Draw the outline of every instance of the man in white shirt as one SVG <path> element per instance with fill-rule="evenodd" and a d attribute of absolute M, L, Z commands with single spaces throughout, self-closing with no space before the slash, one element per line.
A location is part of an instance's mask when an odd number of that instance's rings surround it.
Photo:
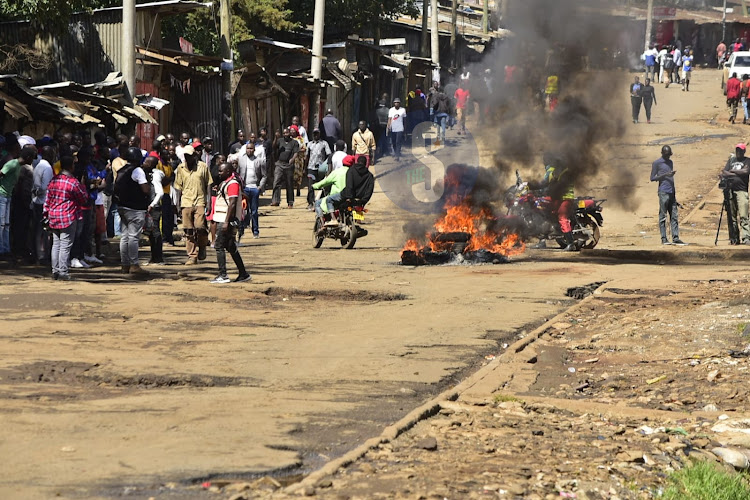
<path fill-rule="evenodd" d="M 186 132 L 182 132 L 179 138 L 179 142 L 175 149 L 175 155 L 180 159 L 180 163 L 185 163 L 184 151 L 184 147 L 188 145 L 191 142 L 189 134 Z"/>
<path fill-rule="evenodd" d="M 664 83 L 663 78 L 665 70 L 666 60 L 671 57 L 667 50 L 667 46 L 662 46 L 662 48 L 658 54 L 659 72 L 659 76 L 658 83 Z"/>
<path fill-rule="evenodd" d="M 32 202 L 34 245 L 34 250 L 36 253 L 36 258 L 39 262 L 49 260 L 51 248 L 51 240 L 41 224 L 44 203 L 46 199 L 47 188 L 54 175 L 53 169 L 51 165 L 56 161 L 55 149 L 50 146 L 44 146 L 41 151 L 41 155 L 42 159 L 38 162 L 33 172 Z"/>
<path fill-rule="evenodd" d="M 401 155 L 401 149 L 404 137 L 405 121 L 407 114 L 405 109 L 401 107 L 401 101 L 398 97 L 393 100 L 393 107 L 389 110 L 388 119 L 387 130 L 390 134 L 395 157 L 397 161 L 400 161 Z"/>
<path fill-rule="evenodd" d="M 649 79 L 654 82 L 655 71 L 655 67 L 659 53 L 653 44 L 647 49 L 645 50 L 642 57 L 645 62 L 646 68 L 645 78 Z"/>
<path fill-rule="evenodd" d="M 151 258 L 148 263 L 151 265 L 165 265 L 163 254 L 163 236 L 160 229 L 160 225 L 162 213 L 162 208 L 161 201 L 164 195 L 164 189 L 163 182 L 165 178 L 164 172 L 156 167 L 158 164 L 158 158 L 150 156 L 145 159 L 142 167 L 147 176 L 151 176 L 150 191 L 150 202 L 147 208 L 146 226 L 146 230 L 148 234 L 151 252 Z"/>
<path fill-rule="evenodd" d="M 346 143 L 342 140 L 338 140 L 335 144 L 335 151 L 331 158 L 332 167 L 331 165 L 331 172 L 339 168 L 343 167 L 343 159 L 347 156 L 346 149 Z"/>
<path fill-rule="evenodd" d="M 256 154 L 256 147 L 251 140 L 244 149 L 246 153 L 239 158 L 237 174 L 244 184 L 244 192 L 248 199 L 248 216 L 252 230 L 254 239 L 259 238 L 259 196 L 264 192 L 267 179 L 267 165 L 265 156 L 261 157 Z M 247 226 L 247 219 L 243 225 Z"/>

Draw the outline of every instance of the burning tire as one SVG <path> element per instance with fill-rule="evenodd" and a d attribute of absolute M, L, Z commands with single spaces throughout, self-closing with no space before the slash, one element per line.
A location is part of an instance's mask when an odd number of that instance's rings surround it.
<path fill-rule="evenodd" d="M 312 233 L 312 238 L 313 248 L 320 248 L 324 240 L 324 236 L 319 233 L 322 223 L 319 217 L 316 217 L 314 227 Z"/>
<path fill-rule="evenodd" d="M 357 239 L 357 228 L 355 223 L 353 217 L 349 217 L 347 221 L 345 232 L 341 239 L 341 245 L 347 249 L 350 249 L 354 247 Z"/>

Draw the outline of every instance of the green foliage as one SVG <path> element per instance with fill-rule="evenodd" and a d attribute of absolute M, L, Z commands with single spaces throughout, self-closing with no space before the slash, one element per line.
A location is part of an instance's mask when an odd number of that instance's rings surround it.
<path fill-rule="evenodd" d="M 393 18 L 400 15 L 414 17 L 418 16 L 420 12 L 418 7 L 415 3 L 408 0 L 326 0 L 325 25 L 327 31 L 338 31 L 350 33 L 356 33 L 363 28 L 372 27 L 375 20 L 382 18 Z M 313 25 L 315 0 L 289 0 L 288 5 L 292 12 L 291 17 L 293 21 L 303 25 Z"/>
<path fill-rule="evenodd" d="M 268 34 L 273 31 L 294 29 L 297 25 L 290 20 L 291 11 L 285 9 L 288 0 L 232 0 L 231 8 L 232 22 L 232 37 L 231 44 L 234 50 L 239 42 L 259 36 Z M 220 30 L 219 7 L 218 2 L 210 9 L 203 9 L 191 13 L 166 17 L 162 21 L 162 36 L 167 37 L 171 36 L 182 37 L 193 43 L 196 53 L 207 55 L 220 55 Z"/>
<path fill-rule="evenodd" d="M 94 9 L 121 5 L 121 0 L 5 0 L 0 0 L 0 20 L 31 20 L 39 23 L 50 29 L 66 29 L 68 25 L 59 21 L 69 18 L 71 14 L 78 12 L 89 12 Z"/>
<path fill-rule="evenodd" d="M 697 461 L 685 468 L 670 474 L 671 485 L 666 489 L 662 498 L 666 500 L 747 500 L 750 496 L 750 488 L 745 478 L 741 474 L 727 472 L 715 464 L 701 461 Z"/>

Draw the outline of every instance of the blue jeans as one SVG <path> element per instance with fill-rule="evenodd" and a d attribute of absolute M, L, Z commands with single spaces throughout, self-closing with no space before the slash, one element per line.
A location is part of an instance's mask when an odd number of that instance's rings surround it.
<path fill-rule="evenodd" d="M 341 193 L 338 193 L 319 199 L 315 202 L 315 210 L 318 217 L 323 217 L 323 209 L 321 205 L 324 200 L 326 203 L 327 209 L 327 213 L 332 213 L 335 209 L 335 205 L 341 201 Z"/>
<path fill-rule="evenodd" d="M 748 106 L 747 97 L 741 97 L 742 106 L 744 111 L 744 116 L 745 120 L 746 120 L 750 119 L 750 117 L 748 113 Z"/>
<path fill-rule="evenodd" d="M 249 204 L 248 217 L 251 223 L 253 235 L 259 235 L 259 217 L 258 213 L 260 190 L 257 188 L 249 187 L 245 187 L 244 192 L 248 196 Z"/>
<path fill-rule="evenodd" d="M 434 116 L 438 125 L 438 139 L 444 142 L 445 138 L 446 129 L 448 118 L 448 113 L 438 113 Z"/>
<path fill-rule="evenodd" d="M 401 150 L 403 141 L 404 131 L 399 132 L 395 132 L 391 131 L 390 136 L 391 134 L 391 141 L 395 157 L 398 159 L 401 157 Z"/>
<path fill-rule="evenodd" d="M 60 276 L 64 276 L 68 275 L 68 263 L 70 259 L 70 255 L 78 225 L 78 221 L 74 220 L 71 225 L 65 228 L 51 230 L 52 236 L 51 259 L 52 273 Z"/>
<path fill-rule="evenodd" d="M 11 197 L 7 197 L 0 195 L 0 254 L 6 254 L 10 253 L 10 219 Z"/>

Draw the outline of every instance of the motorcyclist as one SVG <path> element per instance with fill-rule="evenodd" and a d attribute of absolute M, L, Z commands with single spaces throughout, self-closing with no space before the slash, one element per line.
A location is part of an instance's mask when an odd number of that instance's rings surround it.
<path fill-rule="evenodd" d="M 543 157 L 545 168 L 545 175 L 541 182 L 535 183 L 530 183 L 529 188 L 539 190 L 544 190 L 553 202 L 563 238 L 566 244 L 565 251 L 579 251 L 572 233 L 571 216 L 575 208 L 574 203 L 575 198 L 574 187 L 571 183 L 567 182 L 568 169 L 560 166 L 560 160 L 553 154 L 546 152 Z M 546 245 L 545 240 L 541 240 L 536 247 L 543 249 Z"/>
<path fill-rule="evenodd" d="M 342 197 L 341 192 L 346 188 L 346 180 L 349 169 L 354 163 L 355 157 L 352 155 L 347 155 L 342 162 L 344 167 L 336 169 L 322 180 L 312 185 L 314 190 L 318 190 L 330 186 L 330 193 L 326 196 L 319 199 L 315 202 L 315 211 L 317 216 L 328 220 L 328 214 L 334 211 L 336 205 L 341 201 Z"/>
<path fill-rule="evenodd" d="M 374 189 L 374 177 L 367 167 L 367 157 L 360 157 L 353 166 L 348 169 L 346 176 L 346 184 L 344 188 L 341 192 L 341 200 L 358 200 L 360 206 L 365 206 L 372 196 Z"/>

